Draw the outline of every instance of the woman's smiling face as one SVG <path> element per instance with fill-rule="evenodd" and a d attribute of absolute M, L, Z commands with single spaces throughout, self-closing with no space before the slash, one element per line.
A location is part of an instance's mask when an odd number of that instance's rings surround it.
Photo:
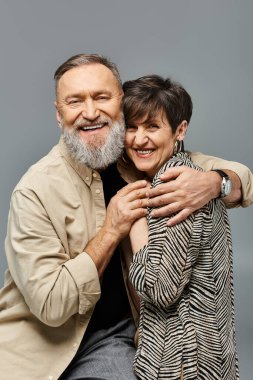
<path fill-rule="evenodd" d="M 179 138 L 179 133 L 180 125 L 175 133 L 173 133 L 172 129 L 163 111 L 159 111 L 153 120 L 147 120 L 143 119 L 138 121 L 131 125 L 126 125 L 125 149 L 128 156 L 133 162 L 138 170 L 145 172 L 149 178 L 153 178 L 155 174 L 162 166 L 165 162 L 173 156 L 174 146 L 177 138 Z"/>

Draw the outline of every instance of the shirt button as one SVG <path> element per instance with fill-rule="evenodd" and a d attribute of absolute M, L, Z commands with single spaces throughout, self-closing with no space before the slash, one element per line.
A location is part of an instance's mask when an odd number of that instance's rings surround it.
<path fill-rule="evenodd" d="M 51 374 L 48 378 L 48 380 L 53 380 L 53 376 Z"/>
<path fill-rule="evenodd" d="M 77 343 L 74 343 L 73 346 L 74 349 L 78 348 L 77 347 Z"/>
<path fill-rule="evenodd" d="M 98 189 L 97 188 L 95 192 L 97 193 L 95 194 L 100 194 L 101 191 Z"/>
<path fill-rule="evenodd" d="M 89 182 L 89 177 L 88 176 L 85 178 L 87 182 L 88 180 Z"/>
<path fill-rule="evenodd" d="M 95 179 L 97 176 L 97 175 L 98 174 L 94 173 L 92 174 Z"/>

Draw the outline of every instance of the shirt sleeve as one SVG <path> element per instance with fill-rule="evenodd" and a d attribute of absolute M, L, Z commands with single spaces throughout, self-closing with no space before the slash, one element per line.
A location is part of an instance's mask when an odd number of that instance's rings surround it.
<path fill-rule="evenodd" d="M 189 154 L 193 162 L 202 168 L 206 171 L 214 169 L 227 169 L 233 171 L 237 174 L 241 181 L 242 189 L 242 200 L 240 205 L 243 207 L 247 207 L 253 204 L 253 175 L 249 168 L 243 164 L 231 161 L 224 160 L 220 158 L 211 156 L 205 155 L 199 152 L 190 152 Z"/>
<path fill-rule="evenodd" d="M 169 218 L 152 218 L 150 213 L 153 209 L 149 209 L 148 221 L 149 233 L 149 237 L 148 244 L 135 254 L 130 269 L 130 279 L 141 299 L 158 307 L 166 309 L 179 298 L 190 279 L 192 267 L 197 259 L 201 245 L 210 234 L 210 216 L 208 206 L 206 206 L 190 216 L 184 221 L 172 227 L 168 227 L 166 222 Z M 160 184 L 160 180 L 154 180 L 153 186 Z M 205 227 L 205 220 L 209 221 Z M 167 166 L 164 171 L 169 167 Z"/>
<path fill-rule="evenodd" d="M 65 251 L 62 243 L 56 232 L 54 226 L 41 202 L 33 191 L 27 190 L 18 190 L 13 193 L 11 203 L 8 224 L 8 229 L 6 241 L 6 251 L 10 272 L 26 303 L 33 314 L 44 323 L 50 326 L 59 326 L 66 322 L 71 316 L 77 313 L 84 314 L 90 311 L 100 297 L 100 285 L 96 267 L 89 255 L 81 251 L 76 257 L 72 258 Z"/>

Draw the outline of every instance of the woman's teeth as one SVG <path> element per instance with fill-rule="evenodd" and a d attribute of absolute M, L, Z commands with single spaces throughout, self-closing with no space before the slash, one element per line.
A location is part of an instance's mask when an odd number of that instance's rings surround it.
<path fill-rule="evenodd" d="M 154 151 L 152 150 L 136 150 L 138 154 L 143 154 L 143 155 L 152 153 Z"/>

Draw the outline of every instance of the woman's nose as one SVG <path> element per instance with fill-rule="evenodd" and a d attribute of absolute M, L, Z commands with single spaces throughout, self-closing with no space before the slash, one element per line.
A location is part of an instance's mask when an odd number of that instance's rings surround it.
<path fill-rule="evenodd" d="M 137 145 L 141 145 L 145 144 L 148 140 L 148 137 L 145 131 L 143 130 L 138 130 L 137 132 L 136 130 L 134 141 Z"/>

